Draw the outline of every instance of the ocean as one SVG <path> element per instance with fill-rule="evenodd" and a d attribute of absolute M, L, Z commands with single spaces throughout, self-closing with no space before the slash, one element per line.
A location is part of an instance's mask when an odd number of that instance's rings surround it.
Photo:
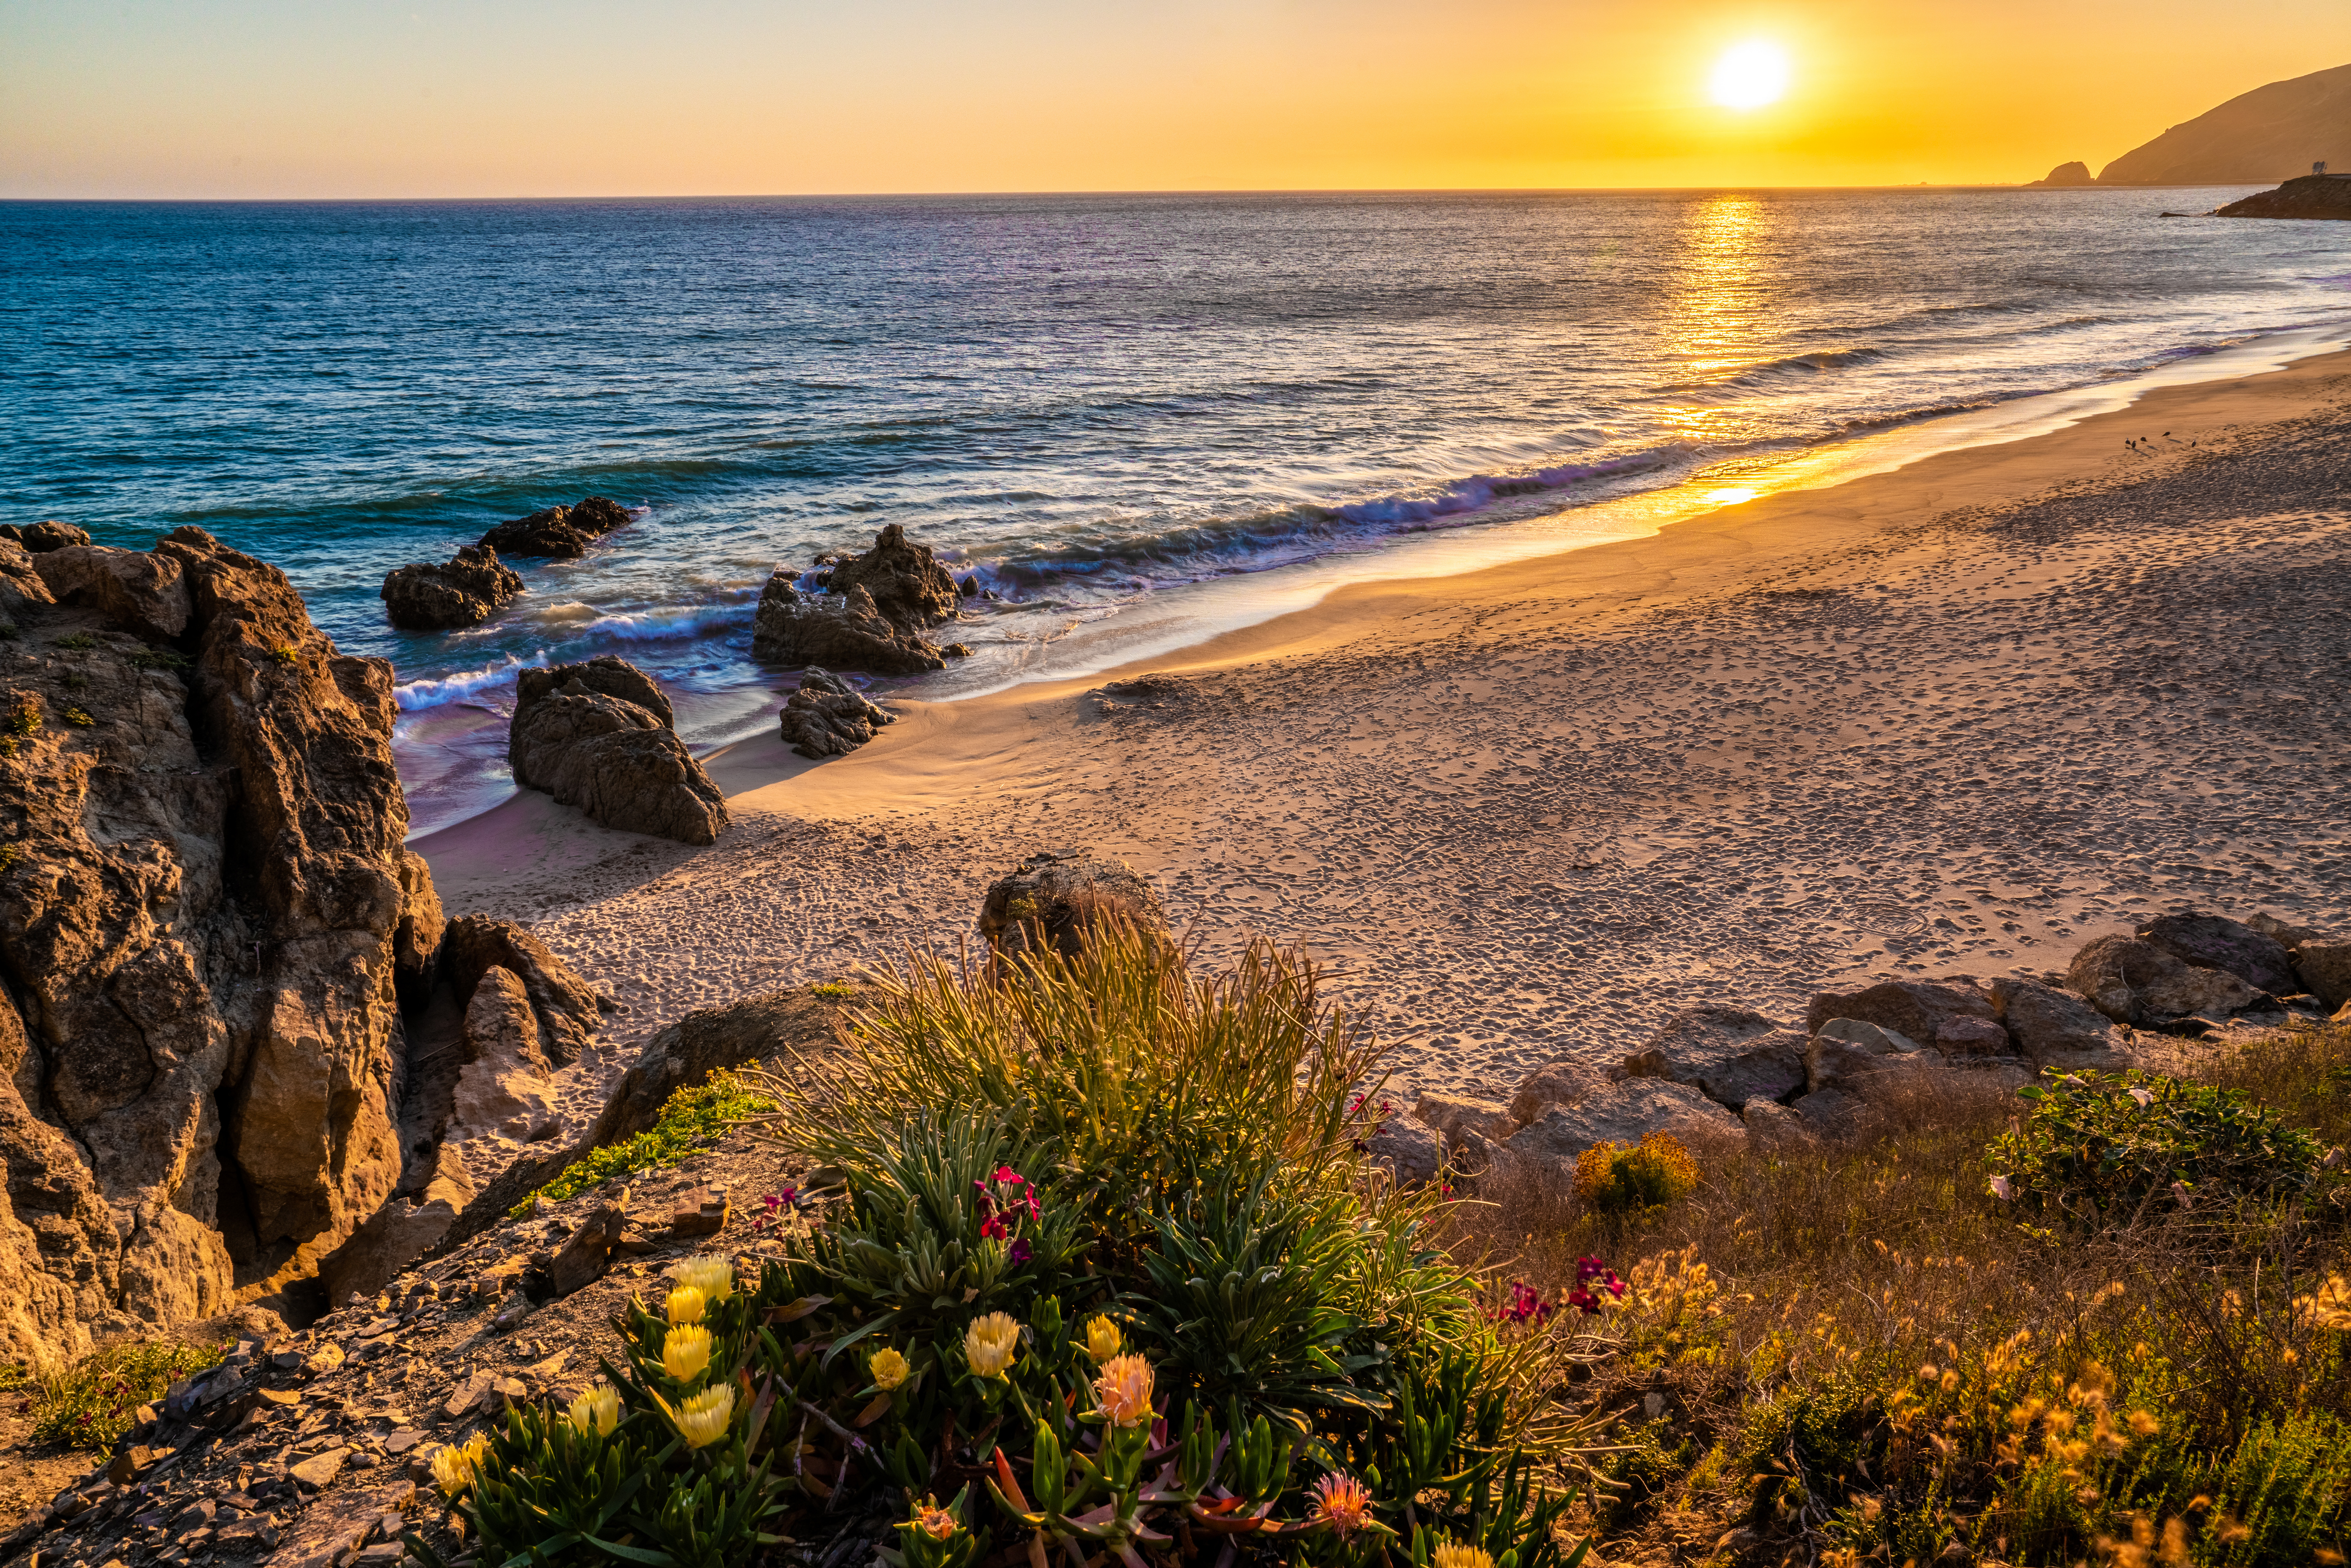
<path fill-rule="evenodd" d="M 1406 561 L 1402 542 L 1439 530 L 1466 538 L 1679 486 L 1737 497 L 1740 479 L 1902 431 L 1920 448 L 2021 399 L 2121 382 L 2260 339 L 2351 334 L 2351 261 L 2329 225 L 2181 220 L 2241 191 L 1874 191 L 1164 195 L 305 204 L 0 204 L 0 521 L 65 520 L 125 547 L 192 522 L 285 569 L 338 644 L 394 663 L 403 713 L 396 743 L 419 832 L 461 819 L 505 796 L 504 717 L 520 666 L 617 651 L 672 688 L 686 738 L 709 747 L 767 727 L 792 676 L 750 661 L 751 615 L 768 575 L 898 524 L 998 594 L 954 633 L 977 650 L 966 667 L 876 692 L 952 696 L 1045 667 L 1045 651 L 1084 627 L 1135 621 L 1205 581 Z M 446 557 L 496 522 L 596 493 L 637 515 L 580 561 L 516 561 L 528 591 L 484 627 L 435 634 L 390 629 L 377 594 L 388 569 Z"/>

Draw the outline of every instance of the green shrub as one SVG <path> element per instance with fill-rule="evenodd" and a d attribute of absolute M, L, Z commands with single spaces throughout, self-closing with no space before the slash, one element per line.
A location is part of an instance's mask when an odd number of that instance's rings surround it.
<path fill-rule="evenodd" d="M 161 1397 L 174 1381 L 216 1363 L 228 1346 L 207 1347 L 170 1341 L 122 1342 L 96 1350 L 62 1371 L 33 1373 L 32 1432 L 36 1440 L 97 1451 L 108 1450 L 130 1428 L 138 1407 Z"/>
<path fill-rule="evenodd" d="M 1987 1154 L 1995 1186 L 2022 1210 L 2092 1227 L 2190 1207 L 2231 1208 L 2242 1202 L 2270 1203 L 2304 1192 L 2320 1168 L 2322 1152 L 2315 1139 L 2241 1094 L 2133 1070 L 2118 1075 L 2083 1071 L 2019 1092 L 2032 1105 L 2023 1126 L 1996 1138 Z"/>
<path fill-rule="evenodd" d="M 77 727 L 89 727 L 94 726 L 96 721 L 92 716 L 79 706 L 68 706 L 63 716 L 65 722 L 69 726 Z"/>
<path fill-rule="evenodd" d="M 845 999 L 853 998 L 857 993 L 856 988 L 849 983 L 838 981 L 812 983 L 809 988 L 811 995 L 831 999 Z"/>
<path fill-rule="evenodd" d="M 738 1564 L 776 1537 L 823 1540 L 836 1488 L 889 1486 L 905 1521 L 882 1560 L 904 1568 L 967 1568 L 991 1554 L 1210 1563 L 1231 1542 L 1314 1564 L 1431 1559 L 1443 1540 L 1489 1552 L 1499 1568 L 1573 1568 L 1556 1527 L 1571 1500 L 1542 1484 L 1550 1460 L 1526 1444 L 1532 1335 L 1507 1341 L 1482 1311 L 1476 1281 L 1415 1239 L 1439 1199 L 1361 1186 L 1348 1110 L 1377 1055 L 1319 1000 L 1306 962 L 1258 946 L 1229 975 L 1199 979 L 1165 944 L 1113 928 L 1073 957 L 1050 951 L 998 972 L 927 966 L 883 980 L 849 1033 L 855 1061 L 746 1079 L 779 1103 L 772 1134 L 841 1172 L 841 1197 L 751 1282 L 718 1259 L 686 1264 L 658 1313 L 632 1304 L 624 1322 L 611 1427 L 514 1416 L 459 1482 L 490 1563 L 584 1557 Z"/>
<path fill-rule="evenodd" d="M 2254 1425 L 2205 1486 L 2214 1500 L 2197 1561 L 2218 1568 L 2259 1568 L 2321 1561 L 2320 1552 L 2337 1548 L 2351 1502 L 2351 1426 L 2328 1414 L 2297 1412 Z"/>
<path fill-rule="evenodd" d="M 142 645 L 131 649 L 125 656 L 128 663 L 137 669 L 162 669 L 179 671 L 191 667 L 191 661 L 174 650 Z"/>
<path fill-rule="evenodd" d="M 289 667 L 298 664 L 299 661 L 299 653 L 292 644 L 279 644 L 271 651 L 270 657 L 277 664 Z"/>
<path fill-rule="evenodd" d="M 75 632 L 55 639 L 55 645 L 60 648 L 75 651 L 88 651 L 99 647 L 96 636 L 87 632 Z"/>
<path fill-rule="evenodd" d="M 701 1084 L 677 1090 L 664 1105 L 655 1125 L 620 1142 L 593 1149 L 509 1212 L 519 1218 L 538 1197 L 559 1203 L 611 1180 L 643 1170 L 673 1166 L 718 1136 L 731 1125 L 774 1112 L 774 1101 L 749 1089 L 737 1073 L 720 1069 Z"/>
<path fill-rule="evenodd" d="M 0 727 L 12 737 L 28 737 L 39 732 L 42 727 L 41 707 L 37 698 L 26 695 L 21 697 L 10 709 L 5 721 L 0 721 Z"/>

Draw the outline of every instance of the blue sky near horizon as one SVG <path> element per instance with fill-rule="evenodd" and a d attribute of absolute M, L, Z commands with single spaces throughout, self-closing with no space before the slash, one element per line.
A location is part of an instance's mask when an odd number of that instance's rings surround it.
<path fill-rule="evenodd" d="M 873 0 L 862 5 L 680 0 L 666 5 L 219 0 L 212 4 L 0 1 L 0 196 L 271 197 L 777 193 L 922 191 L 1531 187 L 2014 182 L 2077 157 L 2095 166 L 2251 87 L 2351 60 L 2351 10 L 2337 0 L 2246 0 L 2216 26 L 2211 5 L 2178 0 L 1993 0 L 1960 6 L 1914 0 L 1175 0 L 1144 8 L 1053 0 Z M 1728 48 L 1759 38 L 1785 52 L 1791 78 L 1783 99 L 1744 110 L 1709 100 L 1707 74 Z"/>

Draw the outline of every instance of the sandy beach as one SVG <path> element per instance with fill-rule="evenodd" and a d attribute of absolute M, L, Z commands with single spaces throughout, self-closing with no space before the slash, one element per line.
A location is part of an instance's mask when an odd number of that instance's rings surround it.
<path fill-rule="evenodd" d="M 711 758 L 735 824 L 706 850 L 607 831 L 534 794 L 419 841 L 450 911 L 522 919 L 626 1008 L 566 1092 L 576 1114 L 650 1032 L 692 1009 L 964 939 L 985 886 L 1029 851 L 1081 846 L 1125 859 L 1155 879 L 1174 919 L 1212 958 L 1255 934 L 1303 944 L 1333 968 L 1338 992 L 1395 1040 L 1398 1085 L 1499 1094 L 1563 1051 L 1621 1049 L 1677 1008 L 1714 998 L 1797 1015 L 1810 992 L 1879 976 L 2043 972 L 2091 936 L 2168 908 L 2262 909 L 2322 925 L 2351 920 L 2350 505 L 2344 486 L 2351 354 L 2238 380 L 2154 391 L 2129 408 L 2033 439 L 1948 454 L 1829 489 L 1761 497 L 1639 538 L 1448 578 L 1352 585 L 1300 612 L 1107 675 L 948 704 L 899 704 L 903 720 L 855 755 L 813 765 L 765 737 Z"/>

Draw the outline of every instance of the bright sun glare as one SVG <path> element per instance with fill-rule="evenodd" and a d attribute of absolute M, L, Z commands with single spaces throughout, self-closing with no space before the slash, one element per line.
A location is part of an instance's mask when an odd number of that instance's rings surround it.
<path fill-rule="evenodd" d="M 1777 101 L 1786 91 L 1790 74 L 1788 58 L 1780 47 L 1763 41 L 1751 41 L 1731 47 L 1718 60 L 1709 78 L 1710 96 L 1719 105 L 1741 110 L 1757 108 Z"/>

